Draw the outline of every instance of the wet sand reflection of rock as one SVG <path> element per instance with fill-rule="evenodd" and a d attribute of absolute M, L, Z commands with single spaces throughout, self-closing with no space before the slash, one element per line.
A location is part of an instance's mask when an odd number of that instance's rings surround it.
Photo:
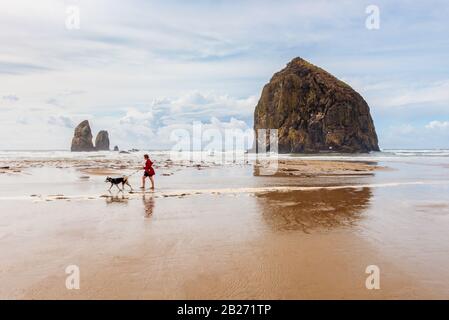
<path fill-rule="evenodd" d="M 316 229 L 331 229 L 336 227 L 351 226 L 359 220 L 363 212 L 369 205 L 372 193 L 370 188 L 362 188 L 358 189 L 344 189 L 328 190 L 324 189 L 309 191 L 275 192 L 260 194 L 256 196 L 260 203 L 263 217 L 265 222 L 276 231 L 297 230 L 301 230 L 308 233 Z"/>
<path fill-rule="evenodd" d="M 149 217 L 152 216 L 155 202 L 154 201 L 154 197 L 151 195 L 144 195 L 142 196 L 143 206 L 144 204 L 145 217 Z"/>

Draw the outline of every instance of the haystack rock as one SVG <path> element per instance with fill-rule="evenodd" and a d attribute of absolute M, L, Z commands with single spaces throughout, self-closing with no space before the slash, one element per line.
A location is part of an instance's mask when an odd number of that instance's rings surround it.
<path fill-rule="evenodd" d="M 254 113 L 254 127 L 257 137 L 257 129 L 278 129 L 278 149 L 279 153 L 332 151 L 343 152 L 366 152 L 379 150 L 377 136 L 368 105 L 362 97 L 348 85 L 322 69 L 300 58 L 295 58 L 282 70 L 274 74 L 269 83 L 264 86 L 261 96 Z"/>
<path fill-rule="evenodd" d="M 71 146 L 71 151 L 93 151 L 94 147 L 92 141 L 92 134 L 90 126 L 88 120 L 83 120 L 75 129 L 75 131 Z"/>
<path fill-rule="evenodd" d="M 104 150 L 108 151 L 110 147 L 109 136 L 107 131 L 103 130 L 102 130 L 97 134 L 95 142 L 95 149 L 99 151 L 103 151 Z"/>

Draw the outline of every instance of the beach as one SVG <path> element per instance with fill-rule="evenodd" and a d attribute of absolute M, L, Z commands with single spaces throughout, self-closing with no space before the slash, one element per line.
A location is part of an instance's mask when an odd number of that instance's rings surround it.
<path fill-rule="evenodd" d="M 124 154 L 109 152 L 74 153 L 63 151 L 42 152 L 0 152 L 0 200 L 2 208 L 0 215 L 0 298 L 7 299 L 416 299 L 449 299 L 449 247 L 447 232 L 449 225 L 449 158 L 447 153 L 427 151 L 419 152 L 398 151 L 356 155 L 280 155 L 279 159 L 256 160 L 252 154 L 227 157 L 220 153 L 182 153 L 175 155 L 162 151 L 149 152 L 156 169 L 156 191 L 138 191 L 143 152 Z M 105 177 L 128 175 L 134 192 L 120 192 L 114 187 L 109 194 Z M 80 289 L 67 290 L 65 269 L 71 265 L 78 266 L 80 271 Z M 365 284 L 368 275 L 365 271 L 369 265 L 379 266 L 380 274 L 380 289 L 368 290 Z M 277 165 L 275 172 L 263 171 L 274 161 Z"/>

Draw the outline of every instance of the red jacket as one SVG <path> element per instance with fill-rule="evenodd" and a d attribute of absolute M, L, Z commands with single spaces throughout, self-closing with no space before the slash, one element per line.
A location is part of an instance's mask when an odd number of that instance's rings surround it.
<path fill-rule="evenodd" d="M 155 172 L 152 166 L 153 164 L 153 162 L 149 159 L 147 159 L 145 163 L 145 167 L 144 168 L 145 172 L 147 172 L 150 176 L 155 174 Z"/>

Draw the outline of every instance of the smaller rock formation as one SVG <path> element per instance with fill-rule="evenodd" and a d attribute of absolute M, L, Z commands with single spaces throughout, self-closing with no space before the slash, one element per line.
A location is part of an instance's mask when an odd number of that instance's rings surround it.
<path fill-rule="evenodd" d="M 71 151 L 79 152 L 82 151 L 94 151 L 94 147 L 92 142 L 92 138 L 93 138 L 90 126 L 88 120 L 83 120 L 75 129 L 74 136 L 72 140 L 71 149 Z"/>
<path fill-rule="evenodd" d="M 95 150 L 100 151 L 109 151 L 110 145 L 108 132 L 104 130 L 102 130 L 97 134 L 95 142 Z"/>
<path fill-rule="evenodd" d="M 114 147 L 114 151 L 119 151 L 119 147 L 117 145 Z"/>

